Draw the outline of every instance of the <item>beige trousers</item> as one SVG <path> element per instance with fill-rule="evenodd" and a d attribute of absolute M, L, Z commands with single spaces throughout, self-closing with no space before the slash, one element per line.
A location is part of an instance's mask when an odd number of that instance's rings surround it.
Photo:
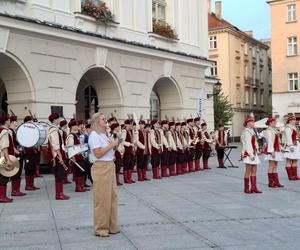
<path fill-rule="evenodd" d="M 115 174 L 115 165 L 113 161 L 109 162 L 103 162 L 95 162 L 91 169 L 91 173 L 93 181 L 93 191 L 94 213 L 94 230 L 95 234 L 100 235 L 104 235 L 110 233 L 116 233 L 119 231 L 117 213 L 118 205 L 117 190 Z"/>

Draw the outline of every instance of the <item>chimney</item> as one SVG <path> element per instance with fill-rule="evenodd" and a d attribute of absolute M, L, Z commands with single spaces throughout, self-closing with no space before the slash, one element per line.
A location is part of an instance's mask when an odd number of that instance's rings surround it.
<path fill-rule="evenodd" d="M 253 31 L 245 31 L 245 32 L 248 36 L 253 37 Z"/>
<path fill-rule="evenodd" d="M 208 14 L 211 14 L 211 0 L 207 0 Z"/>
<path fill-rule="evenodd" d="M 216 1 L 215 4 L 215 14 L 217 18 L 221 19 L 222 17 L 222 2 L 220 1 Z"/>

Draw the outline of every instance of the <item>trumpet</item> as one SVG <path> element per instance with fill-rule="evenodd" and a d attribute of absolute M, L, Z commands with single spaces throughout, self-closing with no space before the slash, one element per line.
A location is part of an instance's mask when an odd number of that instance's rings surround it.
<path fill-rule="evenodd" d="M 200 142 L 200 138 L 198 136 L 196 137 L 192 140 L 192 144 L 195 145 L 199 143 Z"/>

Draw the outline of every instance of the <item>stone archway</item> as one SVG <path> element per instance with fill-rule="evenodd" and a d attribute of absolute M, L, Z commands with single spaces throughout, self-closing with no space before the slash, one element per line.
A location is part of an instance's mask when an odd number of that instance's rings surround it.
<path fill-rule="evenodd" d="M 158 79 L 154 85 L 152 91 L 150 98 L 150 118 L 157 118 L 152 115 L 158 115 L 158 119 L 165 119 L 165 117 L 171 118 L 172 117 L 180 117 L 181 115 L 180 110 L 181 112 L 183 104 L 182 101 L 182 96 L 178 86 L 175 80 L 169 77 L 163 77 Z M 159 107 L 154 110 L 155 106 L 159 102 Z M 158 99 L 158 101 L 154 100 Z"/>
<path fill-rule="evenodd" d="M 114 76 L 110 73 L 108 69 L 97 67 L 95 67 L 88 70 L 82 77 L 78 85 L 76 93 L 76 117 L 83 119 L 88 119 L 91 114 L 98 111 L 104 112 L 108 117 L 111 113 L 118 118 L 120 115 L 120 109 L 122 101 L 120 90 L 118 83 Z"/>
<path fill-rule="evenodd" d="M 29 113 L 27 109 L 31 109 L 35 113 L 34 107 L 32 107 L 32 101 L 35 99 L 34 94 L 33 85 L 30 77 L 28 72 L 21 62 L 13 55 L 9 54 L 0 53 L 0 99 L 1 111 L 7 112 L 11 109 L 16 114 L 21 117 Z"/>

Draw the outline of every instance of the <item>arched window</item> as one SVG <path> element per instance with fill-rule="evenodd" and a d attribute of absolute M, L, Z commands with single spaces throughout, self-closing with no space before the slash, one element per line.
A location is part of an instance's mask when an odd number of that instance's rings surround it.
<path fill-rule="evenodd" d="M 84 93 L 84 109 L 85 119 L 87 119 L 91 116 L 89 115 L 98 112 L 98 99 L 97 94 L 94 88 L 90 85 L 89 86 L 85 88 Z"/>
<path fill-rule="evenodd" d="M 160 120 L 161 116 L 160 103 L 159 97 L 155 91 L 152 91 L 150 98 L 150 119 L 155 119 L 153 118 Z"/>

